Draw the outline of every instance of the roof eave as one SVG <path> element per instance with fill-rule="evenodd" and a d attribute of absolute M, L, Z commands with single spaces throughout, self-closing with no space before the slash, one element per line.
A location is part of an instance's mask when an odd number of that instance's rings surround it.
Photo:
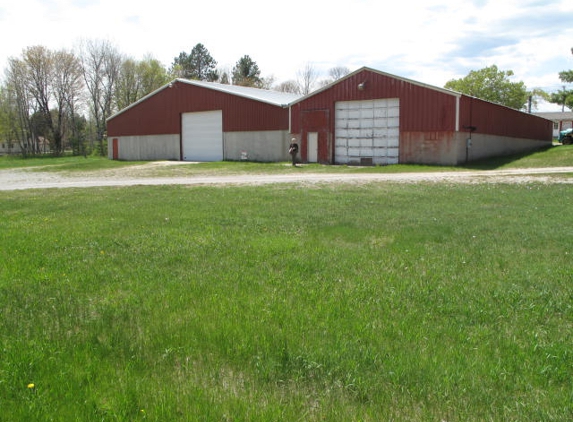
<path fill-rule="evenodd" d="M 178 80 L 179 79 L 176 79 L 172 81 L 155 90 L 148 94 L 131 104 L 115 113 L 111 116 L 106 119 L 106 122 L 122 114 L 132 108 L 163 90 L 172 87 L 174 82 Z"/>
<path fill-rule="evenodd" d="M 394 75 L 364 66 L 335 81 L 308 94 L 290 103 L 291 106 L 296 104 L 327 90 L 336 85 L 364 71 L 368 71 L 374 73 L 384 76 L 399 80 L 415 85 L 454 96 L 454 97 L 459 98 L 463 95 L 458 92 L 434 86 L 399 76 Z"/>
<path fill-rule="evenodd" d="M 120 115 L 160 92 L 166 89 L 173 88 L 176 82 L 182 83 L 216 91 L 231 95 L 233 95 L 274 106 L 284 108 L 288 108 L 291 103 L 276 102 L 239 92 L 234 92 L 220 88 L 215 85 L 207 85 L 200 83 L 201 82 L 188 79 L 177 78 L 159 88 L 119 111 L 106 119 L 106 122 Z"/>

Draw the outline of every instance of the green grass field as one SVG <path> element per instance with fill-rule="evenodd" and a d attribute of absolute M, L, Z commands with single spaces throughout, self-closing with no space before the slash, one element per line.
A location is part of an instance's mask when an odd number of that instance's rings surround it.
<path fill-rule="evenodd" d="M 397 165 L 364 167 L 343 165 L 339 166 L 308 164 L 297 167 L 296 171 L 312 173 L 383 173 L 449 171 L 481 170 L 544 167 L 573 166 L 573 146 L 555 146 L 544 150 L 519 156 L 508 156 L 474 162 L 464 166 L 452 167 L 424 165 Z M 38 157 L 23 159 L 17 156 L 0 156 L 0 169 L 23 168 L 30 168 L 40 171 L 60 172 L 64 173 L 93 172 L 138 166 L 145 163 L 141 162 L 114 161 L 103 157 L 90 156 L 86 157 Z M 152 170 L 147 170 L 142 176 L 160 177 L 167 176 L 221 175 L 264 173 L 292 173 L 292 167 L 286 163 L 223 162 L 222 162 L 212 163 L 180 163 L 176 166 L 159 166 Z"/>
<path fill-rule="evenodd" d="M 565 184 L 405 184 L 373 183 L 246 187 L 134 187 L 2 192 L 0 230 L 0 421 L 561 421 L 573 419 L 573 297 L 572 248 L 573 224 L 567 214 L 573 201 L 573 186 Z"/>

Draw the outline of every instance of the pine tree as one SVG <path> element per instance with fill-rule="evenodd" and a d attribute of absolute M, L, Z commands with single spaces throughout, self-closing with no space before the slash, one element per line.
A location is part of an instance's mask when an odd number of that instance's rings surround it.
<path fill-rule="evenodd" d="M 261 81 L 260 75 L 261 71 L 255 61 L 253 61 L 247 54 L 241 58 L 237 62 L 232 71 L 232 81 L 234 85 L 238 85 L 250 87 L 261 87 L 262 79 Z"/>
<path fill-rule="evenodd" d="M 174 60 L 172 68 L 177 75 L 184 78 L 211 82 L 218 80 L 218 73 L 216 69 L 217 62 L 213 58 L 203 44 L 199 43 L 192 49 L 190 54 L 182 52 Z"/>

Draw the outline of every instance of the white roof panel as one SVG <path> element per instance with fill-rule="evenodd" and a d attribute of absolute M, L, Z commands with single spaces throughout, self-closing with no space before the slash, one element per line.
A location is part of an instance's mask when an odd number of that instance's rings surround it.
<path fill-rule="evenodd" d="M 239 86 L 222 84 L 218 83 L 184 79 L 177 79 L 161 87 L 111 116 L 107 120 L 112 119 L 159 92 L 172 86 L 174 82 L 178 82 L 197 86 L 247 98 L 280 107 L 287 107 L 293 102 L 302 97 L 301 95 L 270 90 Z"/>
<path fill-rule="evenodd" d="M 292 102 L 302 97 L 301 95 L 270 90 L 234 85 L 230 85 L 204 81 L 181 79 L 176 80 L 180 82 L 194 85 L 216 90 L 227 93 L 279 106 L 287 107 Z"/>

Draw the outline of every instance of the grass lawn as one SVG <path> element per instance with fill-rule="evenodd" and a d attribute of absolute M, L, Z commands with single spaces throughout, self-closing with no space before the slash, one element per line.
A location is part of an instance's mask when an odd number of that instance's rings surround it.
<path fill-rule="evenodd" d="M 369 184 L 359 185 L 232 187 L 144 187 L 2 192 L 0 228 L 0 421 L 38 420 L 69 421 L 203 420 L 208 421 L 380 421 L 573 420 L 573 274 L 571 270 L 573 224 L 566 217 L 573 195 L 571 185 Z M 142 164 L 87 157 L 17 159 L 0 157 L 0 168 L 34 167 L 42 171 L 89 172 Z M 158 167 L 149 176 L 292 172 L 284 163 L 231 163 L 225 162 Z M 468 169 L 568 166 L 573 162 L 573 146 L 560 146 L 529 155 L 471 164 Z M 297 170 L 311 172 L 373 172 L 465 170 L 427 166 L 351 167 L 309 165 Z"/>
<path fill-rule="evenodd" d="M 573 201 L 572 185 L 373 184 L 358 185 L 230 187 L 134 187 L 2 192 L 0 229 L 0 420 L 5 421 L 442 421 L 561 421 L 573 419 L 573 329 L 572 220 L 566 216 Z"/>
<path fill-rule="evenodd" d="M 319 173 L 384 173 L 450 171 L 481 170 L 544 167 L 556 167 L 573 166 L 573 145 L 565 146 L 558 145 L 538 152 L 517 156 L 501 157 L 470 163 L 464 166 L 450 167 L 445 166 L 401 164 L 396 165 L 363 167 L 357 166 L 307 164 L 297 167 L 296 172 Z M 161 177 L 182 177 L 200 175 L 225 175 L 263 173 L 278 174 L 285 173 L 290 174 L 294 169 L 286 163 L 224 162 L 200 163 L 186 163 L 180 162 L 175 166 L 158 166 L 154 168 L 147 168 L 141 172 L 140 176 Z M 15 168 L 31 168 L 38 171 L 61 172 L 59 173 L 96 172 L 102 170 L 120 170 L 126 167 L 139 166 L 147 162 L 133 162 L 110 160 L 104 157 L 39 157 L 24 159 L 20 157 L 0 156 L 0 170 Z"/>
<path fill-rule="evenodd" d="M 0 156 L 0 170 L 18 168 L 33 168 L 39 171 L 87 171 L 109 169 L 138 165 L 143 163 L 134 161 L 130 162 L 124 161 L 110 160 L 104 157 L 96 156 L 90 156 L 86 157 L 80 156 L 66 156 L 62 157 L 42 156 L 23 158 L 20 156 L 17 155 L 13 156 Z"/>

